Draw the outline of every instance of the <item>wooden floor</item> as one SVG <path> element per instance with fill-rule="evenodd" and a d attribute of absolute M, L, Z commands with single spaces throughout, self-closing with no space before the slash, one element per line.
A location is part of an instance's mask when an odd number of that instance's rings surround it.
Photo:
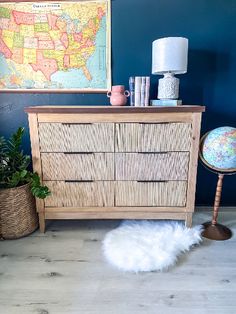
<path fill-rule="evenodd" d="M 19 240 L 5 241 L 0 241 L 0 314 L 26 314 L 30 313 L 43 314 L 91 314 L 137 314 L 141 313 L 150 314 L 197 314 L 236 314 L 236 244 L 235 235 L 231 240 L 221 242 L 205 240 L 201 246 L 195 248 L 189 253 L 180 258 L 176 266 L 164 273 L 155 272 L 134 274 L 130 273 L 123 273 L 113 268 L 104 260 L 101 249 L 101 242 L 106 232 L 117 226 L 120 221 L 52 221 L 48 225 L 46 234 L 41 234 L 37 231 L 30 236 Z M 218 218 L 231 228 L 236 233 L 236 207 L 234 211 L 228 210 Z M 210 212 L 200 211 L 194 215 L 194 225 L 210 219 Z"/>

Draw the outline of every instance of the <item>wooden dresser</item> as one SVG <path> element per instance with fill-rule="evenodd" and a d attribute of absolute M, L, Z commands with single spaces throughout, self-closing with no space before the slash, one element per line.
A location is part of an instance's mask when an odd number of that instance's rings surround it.
<path fill-rule="evenodd" d="M 44 200 L 37 199 L 37 210 L 39 214 L 40 230 L 45 232 L 45 219 L 174 219 L 185 220 L 187 226 L 191 226 L 194 207 L 196 178 L 201 115 L 204 110 L 204 106 L 155 107 L 66 106 L 42 106 L 38 107 L 29 107 L 24 110 L 28 113 L 34 171 L 39 174 L 43 183 L 48 186 L 52 194 Z"/>

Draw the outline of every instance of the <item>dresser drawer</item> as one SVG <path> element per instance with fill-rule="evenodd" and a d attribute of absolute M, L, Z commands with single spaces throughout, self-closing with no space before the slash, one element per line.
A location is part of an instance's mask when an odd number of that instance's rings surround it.
<path fill-rule="evenodd" d="M 116 182 L 115 193 L 115 206 L 165 206 L 169 206 L 182 207 L 186 205 L 186 201 L 187 181 L 178 181 L 156 182 L 148 182 L 126 181 L 120 181 Z"/>
<path fill-rule="evenodd" d="M 39 132 L 40 148 L 41 152 L 114 152 L 114 123 L 95 123 L 89 124 L 83 123 L 79 124 L 67 123 L 39 123 Z"/>
<path fill-rule="evenodd" d="M 114 180 L 114 153 L 81 153 L 77 154 L 71 153 L 41 153 L 42 165 L 43 180 Z"/>
<path fill-rule="evenodd" d="M 115 160 L 116 167 L 115 171 L 116 173 L 116 180 L 145 180 L 149 181 L 156 180 L 187 180 L 188 176 L 189 152 L 169 152 L 167 153 L 116 153 Z"/>
<path fill-rule="evenodd" d="M 75 182 L 53 181 L 47 181 L 46 183 L 52 194 L 45 199 L 45 206 L 48 207 L 93 207 L 97 206 L 101 207 L 114 206 L 114 183 L 109 181 L 103 182 Z"/>
<path fill-rule="evenodd" d="M 116 152 L 156 152 L 179 151 L 189 151 L 191 144 L 191 136 L 192 130 L 191 123 L 117 123 L 116 126 L 115 149 Z"/>

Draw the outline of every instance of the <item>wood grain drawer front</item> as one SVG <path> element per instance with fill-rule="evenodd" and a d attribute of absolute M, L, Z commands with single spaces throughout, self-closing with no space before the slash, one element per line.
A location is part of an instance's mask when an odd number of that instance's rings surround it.
<path fill-rule="evenodd" d="M 116 125 L 115 150 L 117 152 L 156 152 L 179 151 L 189 151 L 191 144 L 191 138 L 192 128 L 190 123 L 120 123 Z"/>
<path fill-rule="evenodd" d="M 46 180 L 114 180 L 114 153 L 84 153 L 80 154 L 48 153 L 42 153 L 41 156 L 42 161 L 42 165 L 43 179 Z"/>
<path fill-rule="evenodd" d="M 170 152 L 168 153 L 116 153 L 115 161 L 116 167 L 116 180 L 145 180 L 149 181 L 156 180 L 187 180 L 188 176 L 189 152 Z"/>
<path fill-rule="evenodd" d="M 91 124 L 49 123 L 39 123 L 39 130 L 40 148 L 41 152 L 114 152 L 114 123 L 95 123 Z"/>
<path fill-rule="evenodd" d="M 118 206 L 167 206 L 165 207 L 171 206 L 182 207 L 186 205 L 186 201 L 187 181 L 178 181 L 156 182 L 147 182 L 125 181 L 117 181 L 115 189 L 115 205 Z"/>
<path fill-rule="evenodd" d="M 109 181 L 101 182 L 75 182 L 53 181 L 47 181 L 46 183 L 49 188 L 51 192 L 51 196 L 47 197 L 45 200 L 45 206 L 48 207 L 92 207 L 97 206 L 101 207 L 114 206 L 114 183 Z"/>

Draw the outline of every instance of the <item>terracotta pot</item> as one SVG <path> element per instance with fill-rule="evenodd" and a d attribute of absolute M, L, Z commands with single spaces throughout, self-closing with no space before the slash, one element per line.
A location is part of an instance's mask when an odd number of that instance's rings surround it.
<path fill-rule="evenodd" d="M 129 91 L 125 91 L 125 87 L 122 85 L 115 85 L 117 86 L 112 86 L 112 90 L 107 93 L 107 96 L 108 98 L 109 96 L 111 105 L 116 106 L 122 106 L 126 105 L 127 101 L 127 97 L 131 96 L 130 95 Z"/>

